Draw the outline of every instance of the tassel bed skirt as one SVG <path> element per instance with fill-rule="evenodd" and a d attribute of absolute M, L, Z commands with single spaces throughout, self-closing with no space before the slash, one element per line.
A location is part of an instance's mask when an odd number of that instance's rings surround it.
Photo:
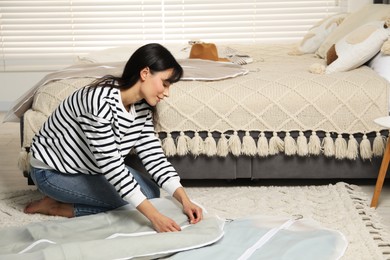
<path fill-rule="evenodd" d="M 287 156 L 316 156 L 323 155 L 327 157 L 333 157 L 340 160 L 346 159 L 351 160 L 355 160 L 359 158 L 363 160 L 369 160 L 375 157 L 382 157 L 389 133 L 386 129 L 379 132 L 348 134 L 344 134 L 315 131 L 268 132 L 244 131 L 233 131 L 225 133 L 211 132 L 199 131 L 201 132 L 180 132 L 164 133 L 160 132 L 158 136 L 161 141 L 163 149 L 167 157 L 192 155 L 196 157 L 200 155 L 225 157 L 230 153 L 235 156 L 253 156 L 266 157 L 283 153 Z"/>
<path fill-rule="evenodd" d="M 312 131 L 270 132 L 248 131 L 233 131 L 224 133 L 200 131 L 196 132 L 190 131 L 186 132 L 158 133 L 157 135 L 161 142 L 164 152 L 167 157 L 182 156 L 191 156 L 196 157 L 202 155 L 210 157 L 225 157 L 229 154 L 237 157 L 241 156 L 258 157 L 263 158 L 280 154 L 288 156 L 299 156 L 303 157 L 318 156 L 322 155 L 329 158 L 335 158 L 339 160 L 348 160 L 353 161 L 359 158 L 364 161 L 369 161 L 375 157 L 382 157 L 389 133 L 388 129 L 378 132 L 374 132 L 362 134 L 342 134 L 319 131 Z M 28 176 L 29 168 L 29 146 L 21 150 L 18 160 L 18 166 L 26 178 Z"/>

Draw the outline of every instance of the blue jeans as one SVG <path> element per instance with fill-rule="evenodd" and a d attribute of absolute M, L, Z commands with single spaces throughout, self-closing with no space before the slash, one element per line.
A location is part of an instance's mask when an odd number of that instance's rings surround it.
<path fill-rule="evenodd" d="M 103 175 L 69 174 L 64 174 L 54 170 L 43 169 L 31 167 L 30 176 L 37 188 L 44 194 L 60 202 L 74 204 L 74 216 L 80 216 L 94 214 L 115 209 L 129 203 L 123 200 L 115 189 L 106 179 Z M 160 197 L 160 190 L 156 183 L 139 172 L 127 166 L 140 186 L 141 190 L 148 199 Z"/>

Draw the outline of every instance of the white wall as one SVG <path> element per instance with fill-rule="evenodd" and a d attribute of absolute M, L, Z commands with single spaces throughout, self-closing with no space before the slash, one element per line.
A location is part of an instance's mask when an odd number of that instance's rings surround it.
<path fill-rule="evenodd" d="M 33 86 L 47 74 L 50 72 L 45 71 L 40 72 L 0 72 L 0 111 L 6 111 L 11 108 L 13 103 L 30 88 Z"/>
<path fill-rule="evenodd" d="M 348 0 L 349 10 L 349 12 L 352 12 L 357 10 L 363 6 L 370 3 L 373 3 L 373 0 Z"/>
<path fill-rule="evenodd" d="M 49 72 L 45 71 L 41 72 L 0 72 L 0 111 L 6 111 L 11 108 L 13 103 L 30 88 L 36 84 L 41 78 Z M 364 5 L 368 3 L 372 3 L 372 0 L 349 0 L 349 11 L 352 12 L 360 8 Z"/>

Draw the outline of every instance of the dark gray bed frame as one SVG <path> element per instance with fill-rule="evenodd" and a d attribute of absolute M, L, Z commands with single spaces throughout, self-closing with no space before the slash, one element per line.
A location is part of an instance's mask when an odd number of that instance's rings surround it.
<path fill-rule="evenodd" d="M 196 157 L 192 155 L 168 157 L 168 159 L 175 168 L 180 176 L 184 180 L 219 179 L 231 180 L 240 179 L 250 179 L 254 180 L 259 179 L 376 179 L 378 174 L 382 158 L 377 156 L 370 160 L 363 160 L 359 158 L 355 160 L 338 160 L 333 157 L 329 158 L 323 155 L 306 157 L 296 156 L 287 156 L 282 153 L 264 158 L 257 156 L 252 157 L 248 156 L 240 156 L 236 157 L 229 153 L 226 157 L 209 157 L 205 155 L 201 155 Z M 147 172 L 136 155 L 130 153 L 126 160 L 127 164 L 141 171 Z M 370 133 L 366 135 L 372 144 L 377 133 Z M 21 144 L 23 143 L 23 117 L 20 124 Z M 33 184 L 27 172 L 23 172 L 24 176 L 27 177 L 29 184 Z M 252 132 L 252 136 L 257 143 L 258 133 Z M 356 139 L 360 144 L 363 134 L 355 136 Z M 297 138 L 299 132 L 290 132 L 292 137 Z M 207 133 L 203 132 L 198 132 L 202 138 L 206 138 Z M 317 131 L 317 135 L 322 139 L 325 133 Z M 179 133 L 172 133 L 172 136 L 175 140 Z M 219 134 L 213 134 L 213 136 L 218 142 Z M 385 136 L 389 134 L 387 130 L 380 133 Z M 238 133 L 241 139 L 245 133 L 240 131 Z M 308 138 L 312 131 L 308 131 L 304 133 Z M 161 139 L 165 138 L 166 134 L 159 134 Z M 267 138 L 271 137 L 273 133 L 266 133 Z M 332 134 L 333 139 L 337 138 L 337 134 Z M 284 138 L 282 132 L 280 137 Z M 191 136 L 191 132 L 186 134 Z M 344 137 L 348 137 L 347 133 Z"/>
<path fill-rule="evenodd" d="M 237 179 L 342 179 L 376 179 L 382 159 L 381 157 L 374 157 L 370 160 L 363 160 L 359 158 L 355 160 L 343 159 L 345 160 L 339 160 L 333 157 L 329 158 L 323 155 L 306 157 L 296 156 L 287 156 L 282 153 L 264 158 L 257 156 L 253 157 L 247 156 L 234 156 L 230 154 L 226 157 L 209 157 L 205 155 L 201 155 L 196 157 L 192 155 L 168 157 L 168 159 L 175 168 L 182 179 L 224 179 L 228 180 Z M 132 154 L 127 157 L 126 163 L 142 171 L 145 171 L 140 161 L 136 155 Z M 366 135 L 372 144 L 376 133 L 371 133 Z M 360 144 L 363 134 L 355 136 L 356 139 Z M 316 133 L 322 141 L 324 133 Z M 298 132 L 292 132 L 290 136 L 297 137 Z M 254 133 L 253 137 L 257 143 L 258 134 Z M 382 135 L 387 136 L 389 131 L 382 131 Z M 306 137 L 310 136 L 311 130 L 305 133 Z M 199 133 L 204 139 L 207 133 Z M 240 131 L 239 135 L 242 139 L 244 133 Z M 178 134 L 171 134 L 175 140 Z M 333 139 L 337 138 L 337 134 L 332 134 Z M 268 133 L 269 138 L 273 133 Z M 159 137 L 164 138 L 164 133 Z M 343 136 L 348 138 L 348 135 Z"/>

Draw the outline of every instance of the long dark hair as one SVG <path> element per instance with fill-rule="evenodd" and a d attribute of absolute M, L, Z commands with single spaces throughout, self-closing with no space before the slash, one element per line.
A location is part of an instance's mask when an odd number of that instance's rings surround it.
<path fill-rule="evenodd" d="M 168 69 L 174 69 L 170 77 L 167 81 L 172 84 L 180 80 L 183 74 L 183 69 L 170 52 L 163 46 L 157 43 L 150 43 L 141 47 L 134 52 L 127 62 L 125 66 L 121 77 L 117 77 L 110 75 L 105 76 L 91 83 L 89 87 L 104 86 L 108 86 L 120 89 L 128 89 L 135 85 L 140 78 L 140 73 L 144 68 L 148 67 L 152 73 L 164 71 Z"/>
<path fill-rule="evenodd" d="M 130 88 L 135 85 L 140 78 L 140 73 L 144 68 L 148 67 L 151 73 L 160 72 L 169 69 L 174 69 L 170 77 L 167 81 L 172 84 L 180 80 L 183 74 L 183 70 L 174 57 L 166 48 L 159 44 L 155 43 L 151 43 L 143 46 L 136 50 L 130 57 L 125 66 L 121 77 L 117 77 L 112 75 L 108 75 L 94 81 L 88 86 L 93 88 L 98 86 L 111 87 L 124 90 Z M 156 123 L 158 116 L 155 107 L 149 106 L 152 112 L 153 122 Z"/>

